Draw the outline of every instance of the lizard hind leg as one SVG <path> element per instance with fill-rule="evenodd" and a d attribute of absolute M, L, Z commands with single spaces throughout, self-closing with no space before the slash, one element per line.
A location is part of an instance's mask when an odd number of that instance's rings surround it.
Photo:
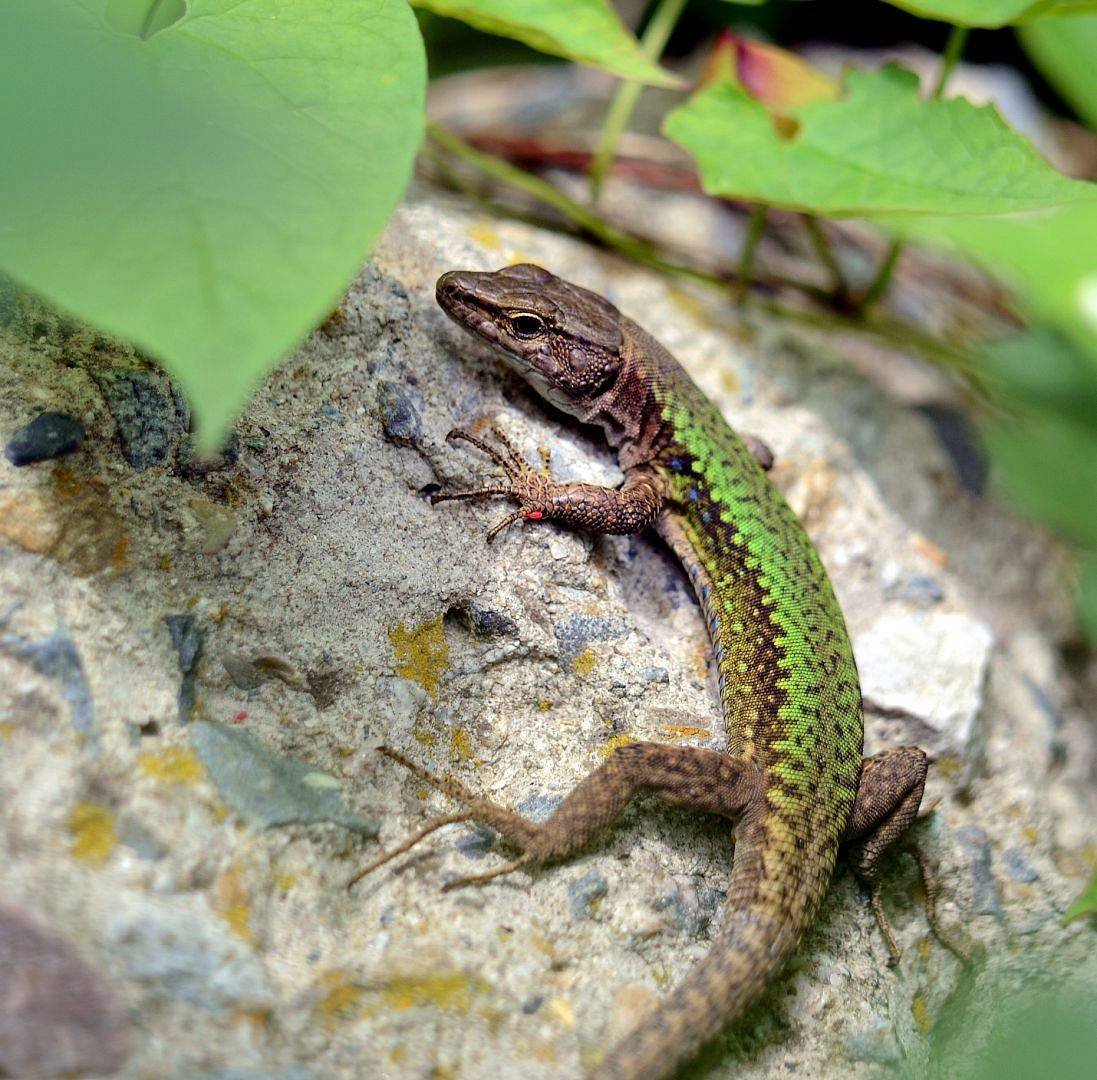
<path fill-rule="evenodd" d="M 644 742 L 623 745 L 570 791 L 547 821 L 536 823 L 492 801 L 478 797 L 453 778 L 436 776 L 394 750 L 383 746 L 380 751 L 410 770 L 422 780 L 465 805 L 463 812 L 436 819 L 397 847 L 381 856 L 354 877 L 354 881 L 401 853 L 442 825 L 457 820 L 474 820 L 490 826 L 521 853 L 518 858 L 492 872 L 447 882 L 446 891 L 468 884 L 477 884 L 523 867 L 562 860 L 584 848 L 620 815 L 634 795 L 647 789 L 674 805 L 736 818 L 755 802 L 761 789 L 759 770 L 713 750 Z"/>
<path fill-rule="evenodd" d="M 844 839 L 850 864 L 856 876 L 869 887 L 872 909 L 888 948 L 891 964 L 896 964 L 902 955 L 880 898 L 881 866 L 884 855 L 898 843 L 915 858 L 923 883 L 925 912 L 930 928 L 939 941 L 965 963 L 968 959 L 966 951 L 954 944 L 939 926 L 936 910 L 937 882 L 927 861 L 917 844 L 905 834 L 917 815 L 923 794 L 928 765 L 926 753 L 917 747 L 902 747 L 882 752 L 864 761 L 852 817 Z"/>

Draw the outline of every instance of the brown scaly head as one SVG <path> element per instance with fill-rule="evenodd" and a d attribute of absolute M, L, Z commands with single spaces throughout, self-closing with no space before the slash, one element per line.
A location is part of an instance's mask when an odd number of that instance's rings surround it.
<path fill-rule="evenodd" d="M 572 415 L 587 420 L 599 411 L 599 401 L 614 385 L 622 365 L 622 316 L 613 305 L 593 292 L 564 281 L 544 269 L 531 264 L 518 264 L 494 272 L 450 271 L 438 279 L 436 290 L 438 304 L 454 321 L 496 348 L 511 367 L 519 371 L 547 400 Z"/>

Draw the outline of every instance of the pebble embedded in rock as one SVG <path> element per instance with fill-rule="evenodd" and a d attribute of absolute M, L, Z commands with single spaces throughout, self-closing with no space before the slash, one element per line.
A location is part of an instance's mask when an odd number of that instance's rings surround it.
<path fill-rule="evenodd" d="M 297 823 L 332 822 L 367 836 L 376 836 L 377 823 L 347 811 L 338 780 L 303 761 L 275 753 L 248 731 L 202 720 L 193 725 L 190 736 L 194 747 L 226 803 L 250 824 L 259 828 Z"/>
<path fill-rule="evenodd" d="M 553 629 L 558 642 L 561 660 L 568 663 L 581 653 L 589 642 L 610 640 L 627 636 L 629 629 L 624 619 L 617 617 L 578 615 L 555 622 Z"/>
<path fill-rule="evenodd" d="M 94 704 L 86 679 L 83 663 L 75 645 L 65 629 L 60 628 L 44 638 L 33 640 L 12 635 L 0 637 L 0 651 L 27 664 L 40 674 L 54 683 L 62 697 L 71 708 L 71 723 L 76 730 L 87 736 L 94 736 Z"/>
<path fill-rule="evenodd" d="M 567 885 L 570 907 L 573 917 L 577 919 L 596 917 L 601 900 L 605 897 L 608 891 L 608 885 L 603 873 L 593 867 L 580 877 Z"/>
<path fill-rule="evenodd" d="M 110 1075 L 121 1069 L 128 1055 L 127 1014 L 100 974 L 83 961 L 68 941 L 13 907 L 0 906 L 0 1074 L 5 1076 Z"/>
<path fill-rule="evenodd" d="M 177 698 L 180 722 L 188 722 L 195 703 L 197 666 L 203 648 L 204 632 L 192 614 L 172 614 L 164 618 L 178 655 L 179 666 L 182 676 Z"/>
<path fill-rule="evenodd" d="M 160 372 L 149 370 L 111 370 L 97 374 L 96 381 L 116 424 L 125 460 L 136 470 L 140 471 L 167 462 L 190 427 L 189 409 L 183 397 L 167 377 Z"/>
<path fill-rule="evenodd" d="M 5 455 L 14 466 L 23 466 L 59 457 L 77 451 L 83 443 L 85 434 L 83 426 L 76 418 L 61 412 L 46 411 L 39 414 L 34 420 L 15 431 L 5 448 Z"/>
<path fill-rule="evenodd" d="M 972 875 L 975 900 L 975 911 L 979 914 L 988 914 L 1000 918 L 1002 914 L 1001 899 L 998 886 L 992 872 L 990 842 L 987 832 L 979 826 L 966 825 L 956 830 L 956 837 L 964 848 L 968 858 L 968 864 Z"/>
<path fill-rule="evenodd" d="M 422 434 L 421 412 L 423 405 L 422 396 L 418 390 L 402 383 L 386 380 L 379 384 L 377 398 L 384 434 L 391 441 L 402 443 L 414 443 L 420 441 Z"/>

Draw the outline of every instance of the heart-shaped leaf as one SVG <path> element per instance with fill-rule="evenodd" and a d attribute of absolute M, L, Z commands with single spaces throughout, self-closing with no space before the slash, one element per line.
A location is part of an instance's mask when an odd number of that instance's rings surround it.
<path fill-rule="evenodd" d="M 0 39 L 5 43 L 4 92 L 0 97 L 0 133 L 6 164 L 0 175 L 0 268 L 71 312 L 148 350 L 178 378 L 192 399 L 203 444 L 209 448 L 223 433 L 260 375 L 296 344 L 336 301 L 406 187 L 423 126 L 425 63 L 415 17 L 403 0 L 327 0 L 322 4 L 275 0 L 8 0 L 0 6 Z"/>
<path fill-rule="evenodd" d="M 723 82 L 702 91 L 669 114 L 663 131 L 696 157 L 705 191 L 715 195 L 745 199 L 832 216 L 891 211 L 946 214 L 988 214 L 1056 206 L 1093 199 L 1092 186 L 1065 178 L 1050 167 L 1029 144 L 1010 129 L 992 107 L 976 107 L 961 99 L 934 101 L 919 97 L 917 76 L 895 65 L 874 72 L 852 71 L 847 75 L 844 98 L 835 101 L 817 100 L 785 111 L 796 123 L 776 125 L 764 106 L 737 87 Z"/>

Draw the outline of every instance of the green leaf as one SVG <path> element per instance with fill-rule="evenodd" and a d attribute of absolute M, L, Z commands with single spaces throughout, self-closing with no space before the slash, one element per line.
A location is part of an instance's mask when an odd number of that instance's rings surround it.
<path fill-rule="evenodd" d="M 681 85 L 679 80 L 642 55 L 638 41 L 622 24 L 612 7 L 604 0 L 410 0 L 415 6 L 442 16 L 458 19 L 486 32 L 516 39 L 537 50 L 608 71 L 623 78 L 657 86 L 673 87 Z"/>
<path fill-rule="evenodd" d="M 1012 337 L 986 349 L 987 373 L 1007 395 L 1015 414 L 983 424 L 984 439 L 996 468 L 994 476 L 1003 494 L 1020 509 L 1085 548 L 1097 548 L 1097 414 L 1088 405 L 1097 399 L 1097 366 L 1076 353 L 1069 341 L 1044 328 Z"/>
<path fill-rule="evenodd" d="M 992 107 L 976 107 L 961 99 L 942 101 L 921 100 L 915 75 L 893 65 L 874 72 L 852 71 L 847 76 L 845 97 L 836 101 L 815 101 L 789 110 L 797 126 L 791 137 L 783 136 L 762 105 L 726 82 L 707 88 L 670 113 L 664 122 L 664 133 L 696 157 L 705 190 L 714 195 L 755 200 L 778 206 L 834 216 L 886 211 L 947 214 L 986 214 L 1053 206 L 1092 198 L 1091 186 L 1065 178 L 1050 167 L 1029 144 L 1010 129 Z"/>
<path fill-rule="evenodd" d="M 1023 26 L 1019 31 L 1022 42 L 1043 75 L 1092 127 L 1097 127 L 1097 15 L 1062 19 L 1046 19 Z"/>
<path fill-rule="evenodd" d="M 217 443 L 260 375 L 288 352 L 335 303 L 404 190 L 422 133 L 426 67 L 414 16 L 403 0 L 327 0 L 321 5 L 284 0 L 190 0 L 182 17 L 172 21 L 171 1 L 95 0 L 8 0 L 0 6 L 0 39 L 5 42 L 4 93 L 0 97 L 0 140 L 7 164 L 0 174 L 0 269 L 79 317 L 142 346 L 164 364 L 190 394 L 204 447 Z"/>
<path fill-rule="evenodd" d="M 1020 288 L 1034 315 L 1067 331 L 1095 364 L 1097 361 L 1097 185 L 1078 185 L 1094 193 L 1088 201 L 1052 212 L 987 218 L 885 218 L 886 224 L 905 235 L 919 239 L 945 243 L 962 250 L 990 270 Z"/>
<path fill-rule="evenodd" d="M 1097 914 L 1097 874 L 1096 872 L 1086 887 L 1064 914 L 1063 918 L 1064 924 L 1086 915 Z"/>
<path fill-rule="evenodd" d="M 1078 614 L 1080 623 L 1090 642 L 1097 644 L 1097 555 L 1090 554 L 1082 558 L 1079 570 L 1078 595 Z M 1087 895 L 1093 895 L 1093 906 L 1090 910 L 1097 911 L 1097 896 L 1094 892 L 1094 886 L 1091 882 Z"/>
<path fill-rule="evenodd" d="M 915 14 L 964 26 L 993 28 L 1038 18 L 1097 10 L 1097 0 L 889 0 L 893 5 Z"/>

